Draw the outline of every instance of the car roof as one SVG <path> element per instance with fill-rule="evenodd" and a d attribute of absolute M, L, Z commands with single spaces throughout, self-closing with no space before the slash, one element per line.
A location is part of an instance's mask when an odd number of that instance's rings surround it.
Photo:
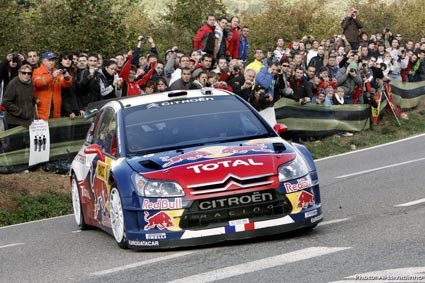
<path fill-rule="evenodd" d="M 203 89 L 187 90 L 169 91 L 165 92 L 146 95 L 141 95 L 130 97 L 126 97 L 118 100 L 123 104 L 125 108 L 156 102 L 165 101 L 170 101 L 178 99 L 191 98 L 202 96 L 221 96 L 225 95 L 227 96 L 232 94 L 229 92 L 218 89 L 205 88 Z"/>
<path fill-rule="evenodd" d="M 123 108 L 129 108 L 140 105 L 158 102 L 168 101 L 172 101 L 172 100 L 188 98 L 188 99 L 203 96 L 207 97 L 216 96 L 230 96 L 234 94 L 226 90 L 217 89 L 209 88 L 201 88 L 203 89 L 167 91 L 166 92 L 141 95 L 126 97 L 108 100 L 99 101 L 89 105 L 86 114 L 86 119 L 94 115 L 101 109 L 105 107 L 112 107 L 116 111 Z"/>

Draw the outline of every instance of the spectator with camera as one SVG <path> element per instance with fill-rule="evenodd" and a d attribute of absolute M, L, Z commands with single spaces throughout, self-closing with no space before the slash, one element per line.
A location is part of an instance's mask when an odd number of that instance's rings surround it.
<path fill-rule="evenodd" d="M 117 62 L 110 59 L 105 62 L 96 79 L 92 79 L 90 82 L 90 87 L 94 97 L 94 101 L 110 99 L 120 97 L 122 96 L 123 79 L 119 77 L 116 72 L 117 68 Z"/>
<path fill-rule="evenodd" d="M 2 81 L 3 83 L 3 89 L 5 89 L 10 81 L 12 79 L 18 75 L 20 66 L 21 66 L 24 59 L 23 55 L 20 54 L 16 52 L 10 54 L 8 54 L 3 62 L 1 62 L 0 67 L 0 86 Z"/>
<path fill-rule="evenodd" d="M 3 105 L 6 110 L 6 119 L 8 130 L 21 125 L 27 127 L 31 124 L 35 116 L 35 105 L 37 101 L 36 97 L 33 94 L 33 87 L 31 75 L 32 75 L 32 69 L 30 65 L 24 64 L 18 70 L 18 75 L 12 79 L 5 90 L 3 101 Z"/>
<path fill-rule="evenodd" d="M 356 62 L 354 62 L 350 57 L 348 60 L 349 63 L 348 66 L 342 66 L 339 70 L 336 77 L 338 85 L 338 89 L 341 88 L 344 92 L 344 104 L 353 104 L 353 95 L 357 86 L 362 86 L 362 80 L 360 75 L 358 71 L 358 66 Z"/>
<path fill-rule="evenodd" d="M 155 70 L 156 65 L 156 61 L 151 62 L 149 71 L 141 77 L 136 78 L 137 68 L 135 65 L 131 64 L 132 60 L 132 55 L 130 51 L 127 56 L 128 59 L 124 65 L 120 76 L 123 80 L 124 83 L 122 89 L 122 96 L 131 96 L 138 95 L 142 93 L 140 86 L 146 84 L 151 78 Z"/>
<path fill-rule="evenodd" d="M 266 89 L 261 85 L 257 84 L 254 88 L 248 101 L 257 111 L 261 111 L 267 108 L 272 107 L 273 107 L 273 98 L 271 94 L 266 92 Z"/>
<path fill-rule="evenodd" d="M 358 49 L 359 43 L 359 30 L 364 27 L 363 26 L 362 22 L 358 19 L 357 14 L 357 10 L 353 7 L 351 8 L 350 8 L 348 12 L 344 18 L 341 23 L 341 27 L 343 28 L 343 33 L 350 44 L 351 48 L 351 49 L 356 50 Z"/>
<path fill-rule="evenodd" d="M 38 105 L 38 118 L 48 121 L 51 118 L 61 118 L 62 98 L 62 88 L 69 88 L 72 84 L 72 78 L 68 71 L 65 71 L 55 68 L 55 64 L 57 57 L 53 52 L 47 51 L 42 54 L 42 63 L 40 67 L 34 70 L 32 78 L 34 86 L 34 94 L 40 101 Z"/>
<path fill-rule="evenodd" d="M 139 60 L 141 56 L 142 50 L 142 45 L 147 42 L 149 43 L 151 47 L 149 51 L 151 53 L 157 55 L 155 56 L 159 56 L 159 54 L 153 38 L 150 36 L 146 36 L 146 37 L 142 35 L 138 37 L 138 41 L 136 46 L 132 54 L 133 54 L 133 58 L 132 59 L 131 64 L 135 65 L 137 68 L 141 67 L 145 67 L 145 64 Z"/>
<path fill-rule="evenodd" d="M 265 89 L 266 93 L 270 94 L 272 98 L 271 102 L 271 106 L 272 105 L 281 98 L 281 95 L 284 95 L 284 90 L 286 86 L 282 71 L 278 63 L 275 62 L 270 65 L 270 67 L 266 66 L 262 67 L 256 77 L 255 85 L 262 85 Z"/>
<path fill-rule="evenodd" d="M 77 71 L 72 65 L 73 52 L 69 51 L 65 51 L 60 54 L 58 59 L 59 63 L 59 69 L 62 74 L 68 73 L 72 78 L 72 84 L 68 87 L 62 87 L 61 90 L 62 101 L 61 108 L 61 116 L 64 117 L 70 117 L 68 118 L 73 119 L 78 116 L 84 117 L 84 112 L 82 104 L 78 95 Z"/>
<path fill-rule="evenodd" d="M 256 72 L 251 69 L 247 69 L 243 74 L 239 74 L 237 75 L 232 79 L 228 81 L 228 83 L 233 90 L 234 93 L 238 95 L 245 100 L 248 101 L 249 97 L 250 97 L 253 84 L 256 76 Z"/>

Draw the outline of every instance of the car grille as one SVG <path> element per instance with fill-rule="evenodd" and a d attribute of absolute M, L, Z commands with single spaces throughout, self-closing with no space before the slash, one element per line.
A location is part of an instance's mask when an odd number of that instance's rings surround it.
<path fill-rule="evenodd" d="M 281 217 L 291 212 L 292 208 L 290 202 L 283 194 L 276 190 L 265 190 L 254 192 L 207 199 L 194 200 L 189 208 L 185 209 L 180 221 L 181 228 L 186 229 L 196 229 L 211 228 L 219 226 L 228 225 L 228 221 L 247 218 L 259 220 L 262 218 L 267 219 L 271 217 Z"/>
<path fill-rule="evenodd" d="M 236 176 L 231 174 L 227 176 L 222 180 L 217 182 L 207 183 L 192 185 L 188 186 L 189 191 L 193 195 L 198 195 L 205 194 L 214 193 L 233 190 L 264 186 L 269 186 L 273 184 L 274 180 L 270 178 L 274 174 L 272 173 L 255 176 L 251 176 L 243 178 Z"/>

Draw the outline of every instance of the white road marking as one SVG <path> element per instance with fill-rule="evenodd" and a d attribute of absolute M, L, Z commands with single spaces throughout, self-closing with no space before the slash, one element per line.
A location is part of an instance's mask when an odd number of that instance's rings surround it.
<path fill-rule="evenodd" d="M 46 221 L 47 221 L 55 219 L 63 218 L 73 216 L 73 214 L 67 214 L 69 215 L 65 215 L 56 217 L 48 218 L 32 221 L 21 223 L 16 224 L 7 226 L 0 227 L 0 230 L 15 227 L 29 224 L 36 223 Z"/>
<path fill-rule="evenodd" d="M 343 178 L 355 176 L 360 175 L 367 173 L 373 172 L 385 169 L 399 166 L 408 164 L 425 160 L 425 156 L 424 158 L 421 158 L 408 161 L 394 164 L 386 166 L 376 168 L 358 172 L 353 173 L 345 175 L 343 175 L 335 177 L 336 178 Z"/>
<path fill-rule="evenodd" d="M 316 257 L 333 253 L 349 249 L 352 247 L 311 247 L 275 256 L 253 261 L 237 265 L 231 266 L 183 278 L 168 282 L 169 283 L 180 283 L 195 282 L 199 283 L 204 282 L 210 282 L 223 279 L 254 272 L 279 266 Z"/>
<path fill-rule="evenodd" d="M 371 150 L 382 147 L 402 142 L 413 139 L 418 138 L 425 136 L 425 134 L 421 134 L 419 135 L 418 135 L 395 141 L 384 144 L 379 145 L 372 147 L 370 147 L 354 151 L 352 151 L 336 155 L 326 157 L 314 160 L 316 161 L 314 162 L 319 162 L 325 160 L 334 158 L 347 155 L 353 154 L 369 150 Z"/>
<path fill-rule="evenodd" d="M 130 269 L 146 265 L 176 258 L 192 254 L 193 252 L 189 251 L 191 252 L 182 252 L 155 258 L 143 261 L 130 264 L 100 271 L 95 272 L 90 274 L 90 275 L 95 276 L 100 276 L 105 275 Z"/>
<path fill-rule="evenodd" d="M 424 203 L 425 202 L 425 198 L 421 199 L 420 199 L 413 201 L 397 205 L 394 206 L 396 207 L 403 207 L 415 205 L 420 203 Z"/>
<path fill-rule="evenodd" d="M 72 233 L 79 233 L 83 231 L 80 230 L 76 230 L 74 231 L 70 232 Z"/>
<path fill-rule="evenodd" d="M 324 221 L 318 224 L 318 226 L 328 225 L 337 223 L 347 221 L 351 219 L 349 218 L 343 218 L 341 219 L 337 219 L 326 221 Z"/>
<path fill-rule="evenodd" d="M 0 246 L 0 249 L 10 247 L 22 245 L 26 244 L 24 243 L 13 243 L 15 244 L 3 245 L 5 246 Z"/>

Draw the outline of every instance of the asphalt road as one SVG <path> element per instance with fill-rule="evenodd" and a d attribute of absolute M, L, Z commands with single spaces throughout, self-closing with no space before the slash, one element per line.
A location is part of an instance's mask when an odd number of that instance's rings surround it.
<path fill-rule="evenodd" d="M 413 138 L 375 148 L 317 160 L 325 220 L 315 230 L 294 232 L 283 235 L 201 248 L 162 252 L 137 252 L 119 249 L 111 236 L 97 230 L 79 232 L 72 215 L 30 223 L 0 228 L 0 282 L 212 282 L 363 282 L 397 282 L 425 282 L 425 134 Z"/>

